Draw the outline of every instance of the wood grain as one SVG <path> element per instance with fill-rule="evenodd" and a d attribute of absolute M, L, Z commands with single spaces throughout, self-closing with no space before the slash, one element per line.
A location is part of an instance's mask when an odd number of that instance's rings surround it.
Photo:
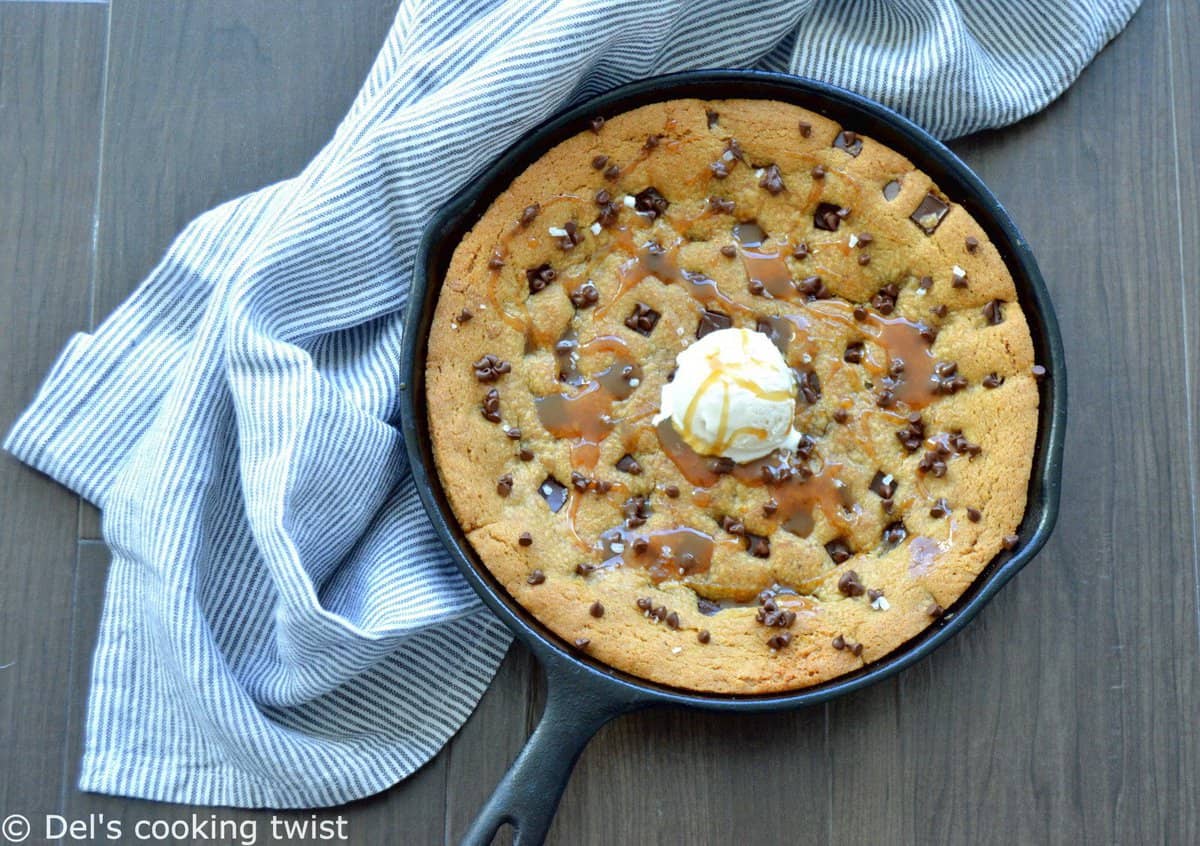
<path fill-rule="evenodd" d="M 58 7 L 3 4 L 0 9 L 0 299 L 6 304 L 0 314 L 0 427 L 7 431 L 71 334 L 86 327 L 91 227 L 94 208 L 107 9 L 97 6 Z M 60 806 L 66 717 L 77 498 L 5 455 L 0 460 L 0 816 L 23 809 L 52 811 Z"/>

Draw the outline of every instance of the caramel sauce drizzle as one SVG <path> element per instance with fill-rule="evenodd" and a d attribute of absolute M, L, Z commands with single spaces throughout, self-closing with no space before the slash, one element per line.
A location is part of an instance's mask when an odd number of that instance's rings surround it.
<path fill-rule="evenodd" d="M 688 527 L 655 530 L 648 532 L 619 526 L 602 533 L 598 545 L 600 553 L 609 555 L 603 566 L 626 564 L 644 567 L 655 584 L 670 579 L 682 579 L 706 572 L 710 569 L 715 549 L 720 545 L 741 546 L 733 541 L 720 540 L 704 532 Z M 643 539 L 647 542 L 644 550 L 639 552 L 634 548 L 636 539 Z"/>

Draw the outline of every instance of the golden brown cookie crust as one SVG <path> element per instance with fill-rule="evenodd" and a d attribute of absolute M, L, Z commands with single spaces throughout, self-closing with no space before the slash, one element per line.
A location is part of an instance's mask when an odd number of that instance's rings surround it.
<path fill-rule="evenodd" d="M 635 109 L 557 145 L 512 182 L 455 250 L 431 329 L 426 373 L 430 426 L 439 473 L 454 511 L 481 559 L 513 597 L 564 640 L 617 668 L 663 684 L 703 691 L 746 694 L 794 689 L 826 681 L 881 658 L 937 620 L 1013 537 L 1024 509 L 1036 433 L 1038 400 L 1031 338 L 1007 267 L 979 225 L 900 154 L 797 106 L 765 100 L 676 100 Z M 796 427 L 813 439 L 807 461 L 781 462 L 798 473 L 780 487 L 729 473 L 695 482 L 708 460 L 667 455 L 651 419 L 678 352 L 692 341 L 706 307 L 749 329 L 765 318 L 793 317 L 801 326 L 786 353 L 793 368 L 817 374 L 809 397 L 797 400 Z M 544 396 L 574 397 L 588 390 L 609 391 L 597 405 L 571 407 L 613 419 L 576 437 L 550 434 Z M 710 566 L 630 548 L 681 526 L 712 537 Z M 540 489 L 548 477 L 565 487 L 566 503 L 554 513 Z M 755 221 L 768 237 L 760 246 L 732 233 L 736 222 Z M 756 285 L 785 265 L 796 290 Z M 564 337 L 577 343 L 576 364 L 552 349 Z M 639 302 L 657 322 L 629 320 Z M 629 454 L 641 472 L 617 468 Z M 652 186 L 670 205 L 656 210 Z M 646 256 L 651 241 L 666 258 Z M 839 541 L 853 552 L 839 563 Z"/>

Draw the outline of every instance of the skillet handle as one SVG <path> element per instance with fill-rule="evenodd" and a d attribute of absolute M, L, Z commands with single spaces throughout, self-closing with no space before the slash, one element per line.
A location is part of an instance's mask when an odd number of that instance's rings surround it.
<path fill-rule="evenodd" d="M 625 698 L 593 680 L 589 685 L 583 668 L 558 658 L 545 661 L 547 699 L 541 719 L 525 746 L 475 820 L 462 841 L 463 846 L 488 846 L 502 825 L 509 822 L 515 829 L 514 846 L 538 846 L 544 842 L 571 771 L 587 743 L 602 726 L 615 717 L 640 706 L 631 698 Z"/>

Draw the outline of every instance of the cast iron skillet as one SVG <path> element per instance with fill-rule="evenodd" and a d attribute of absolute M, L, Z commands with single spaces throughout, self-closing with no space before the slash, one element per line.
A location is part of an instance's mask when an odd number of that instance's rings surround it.
<path fill-rule="evenodd" d="M 558 114 L 516 143 L 434 216 L 427 227 L 416 257 L 401 365 L 402 429 L 416 484 L 433 525 L 462 572 L 486 605 L 523 641 L 544 666 L 548 689 L 543 717 L 517 759 L 465 837 L 466 844 L 487 844 L 505 822 L 514 825 L 518 846 L 543 842 L 574 763 L 593 734 L 614 716 L 651 705 L 687 706 L 717 711 L 750 712 L 791 709 L 822 702 L 882 680 L 921 659 L 962 629 L 992 596 L 1032 558 L 1047 540 L 1057 517 L 1066 408 L 1066 378 L 1061 340 L 1051 302 L 1029 247 L 1004 209 L 978 177 L 944 146 L 909 120 L 874 102 L 833 86 L 785 75 L 753 71 L 698 71 L 653 78 L 626 85 Z M 1039 426 L 1026 511 L 1017 550 L 999 554 L 943 619 L 884 658 L 855 673 L 800 691 L 752 696 L 705 694 L 667 687 L 614 670 L 570 648 L 524 611 L 482 565 L 453 516 L 436 472 L 426 417 L 424 371 L 428 333 L 443 275 L 458 242 L 513 179 L 552 146 L 581 131 L 595 115 L 611 116 L 648 103 L 687 97 L 773 99 L 801 105 L 894 148 L 927 173 L 950 198 L 970 211 L 1005 258 L 1029 323 L 1037 361 L 1049 371 L 1040 386 Z"/>

